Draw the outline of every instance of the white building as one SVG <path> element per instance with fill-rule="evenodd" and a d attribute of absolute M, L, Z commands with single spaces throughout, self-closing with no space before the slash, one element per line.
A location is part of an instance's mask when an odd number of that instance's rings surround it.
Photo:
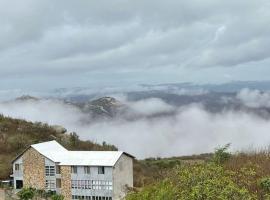
<path fill-rule="evenodd" d="M 121 199 L 125 196 L 127 187 L 133 187 L 133 156 L 121 151 L 68 151 L 58 143 L 55 141 L 51 141 L 32 145 L 17 157 L 13 162 L 13 168 L 14 188 L 19 189 L 23 187 L 31 187 L 48 191 L 50 190 L 63 195 L 66 200 L 75 199 L 100 200 L 116 200 Z"/>

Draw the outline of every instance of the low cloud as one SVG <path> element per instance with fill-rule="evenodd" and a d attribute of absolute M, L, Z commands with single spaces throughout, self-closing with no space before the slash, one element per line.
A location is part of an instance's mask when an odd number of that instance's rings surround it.
<path fill-rule="evenodd" d="M 28 120 L 36 122 L 42 122 L 47 123 L 51 125 L 60 125 L 67 126 L 69 125 L 74 127 L 87 117 L 86 115 L 82 113 L 79 109 L 71 105 L 65 104 L 61 101 L 53 100 L 42 100 L 38 101 L 34 100 L 29 100 L 25 101 L 13 101 L 2 103 L 0 105 L 0 112 L 7 116 Z"/>
<path fill-rule="evenodd" d="M 246 89 L 248 88 L 242 90 L 237 94 L 237 98 L 243 102 L 246 106 L 254 108 L 265 107 L 270 107 L 270 92 L 264 92 L 257 90 Z"/>
<path fill-rule="evenodd" d="M 147 99 L 133 102 L 126 102 L 129 107 L 130 107 L 131 111 L 135 113 L 136 114 L 138 114 L 146 116 L 158 114 L 166 113 L 170 112 L 174 110 L 174 107 L 166 103 L 160 99 L 156 98 L 151 98 Z"/>
<path fill-rule="evenodd" d="M 121 150 L 127 151 L 139 158 L 143 158 L 153 156 L 168 156 L 187 155 L 206 152 L 211 152 L 216 147 L 228 143 L 232 143 L 234 150 L 246 148 L 252 145 L 255 147 L 264 147 L 270 143 L 269 135 L 270 121 L 248 113 L 233 111 L 225 111 L 214 114 L 207 111 L 200 105 L 196 104 L 183 107 L 172 107 L 163 102 L 159 99 L 147 99 L 143 101 L 129 102 L 133 109 L 146 117 L 137 118 L 133 120 L 128 120 L 123 116 L 107 120 L 101 120 L 87 124 L 82 122 L 85 118 L 89 117 L 74 106 L 65 104 L 60 101 L 49 100 L 33 101 L 14 101 L 7 103 L 0 103 L 0 109 L 1 113 L 13 117 L 25 119 L 33 121 L 40 121 L 48 123 L 52 125 L 56 124 L 64 126 L 70 131 L 76 131 L 82 139 L 88 139 L 99 142 L 105 141 L 109 143 L 114 144 Z M 161 115 L 157 117 L 147 117 L 148 115 L 167 111 L 171 111 L 173 108 L 175 112 L 171 115 Z"/>

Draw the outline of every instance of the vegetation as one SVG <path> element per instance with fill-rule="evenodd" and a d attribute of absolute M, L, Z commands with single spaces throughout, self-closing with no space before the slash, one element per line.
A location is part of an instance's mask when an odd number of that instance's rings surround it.
<path fill-rule="evenodd" d="M 229 145 L 224 145 L 226 146 L 216 149 L 216 150 L 211 159 L 206 159 L 201 162 L 181 162 L 174 166 L 168 170 L 164 170 L 162 175 L 157 179 L 151 182 L 143 187 L 129 192 L 126 200 L 138 200 L 142 199 L 147 200 L 176 200 L 224 200 L 229 199 L 242 200 L 253 200 L 257 199 L 262 200 L 270 200 L 270 155 L 269 151 L 264 151 L 232 154 L 228 152 Z M 158 162 L 162 162 L 161 158 Z"/>
<path fill-rule="evenodd" d="M 32 188 L 23 188 L 18 194 L 19 199 L 22 200 L 42 199 L 59 200 L 64 200 L 64 197 L 61 195 L 56 194 L 55 191 L 50 191 L 46 192 L 45 190 L 39 190 Z M 15 199 L 11 197 L 10 197 L 10 199 Z"/>
<path fill-rule="evenodd" d="M 203 163 L 211 160 L 213 155 L 208 153 L 206 154 L 195 155 L 187 156 L 176 157 L 166 158 L 148 158 L 144 160 L 134 161 L 134 186 L 139 188 L 156 182 L 163 179 L 167 174 L 167 172 L 172 170 L 177 166 L 181 164 L 186 164 L 184 163 L 190 164 Z"/>
<path fill-rule="evenodd" d="M 35 189 L 31 188 L 23 188 L 18 194 L 19 198 L 22 200 L 26 200 L 33 199 L 34 195 L 35 197 L 35 191 L 36 193 Z"/>
<path fill-rule="evenodd" d="M 226 144 L 224 147 L 218 148 L 216 149 L 214 154 L 213 159 L 212 159 L 215 164 L 220 165 L 224 164 L 227 160 L 228 161 L 231 156 L 231 155 L 228 151 L 228 150 L 230 146 L 230 144 Z"/>
<path fill-rule="evenodd" d="M 54 200 L 64 200 L 64 196 L 62 195 L 55 194 L 51 196 L 51 199 Z"/>

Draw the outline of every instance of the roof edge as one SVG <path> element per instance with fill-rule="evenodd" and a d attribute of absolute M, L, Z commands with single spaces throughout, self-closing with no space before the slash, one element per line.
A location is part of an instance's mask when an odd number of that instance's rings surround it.
<path fill-rule="evenodd" d="M 29 146 L 15 157 L 11 162 L 12 164 L 21 156 L 30 148 L 31 148 L 31 145 L 29 145 Z"/>

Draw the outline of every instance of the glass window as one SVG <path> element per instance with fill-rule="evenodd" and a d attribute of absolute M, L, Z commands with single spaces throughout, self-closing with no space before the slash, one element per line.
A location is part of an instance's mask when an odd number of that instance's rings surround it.
<path fill-rule="evenodd" d="M 61 174 L 61 169 L 59 165 L 57 165 L 56 168 L 56 174 Z"/>
<path fill-rule="evenodd" d="M 73 174 L 77 174 L 77 166 L 73 166 L 72 165 L 71 170 Z"/>
<path fill-rule="evenodd" d="M 20 165 L 19 164 L 15 164 L 15 170 L 18 171 L 20 170 Z"/>
<path fill-rule="evenodd" d="M 84 169 L 84 173 L 86 174 L 90 174 L 90 166 L 85 166 Z"/>
<path fill-rule="evenodd" d="M 55 167 L 53 166 L 45 166 L 45 172 L 46 176 L 55 176 Z"/>
<path fill-rule="evenodd" d="M 44 185 L 46 185 L 46 189 L 53 190 L 55 190 L 55 185 L 56 187 L 55 181 L 51 180 L 46 180 L 46 184 Z"/>
<path fill-rule="evenodd" d="M 105 167 L 103 166 L 99 166 L 98 169 L 98 174 L 105 174 Z"/>
<path fill-rule="evenodd" d="M 61 179 L 56 179 L 56 188 L 61 188 Z"/>

